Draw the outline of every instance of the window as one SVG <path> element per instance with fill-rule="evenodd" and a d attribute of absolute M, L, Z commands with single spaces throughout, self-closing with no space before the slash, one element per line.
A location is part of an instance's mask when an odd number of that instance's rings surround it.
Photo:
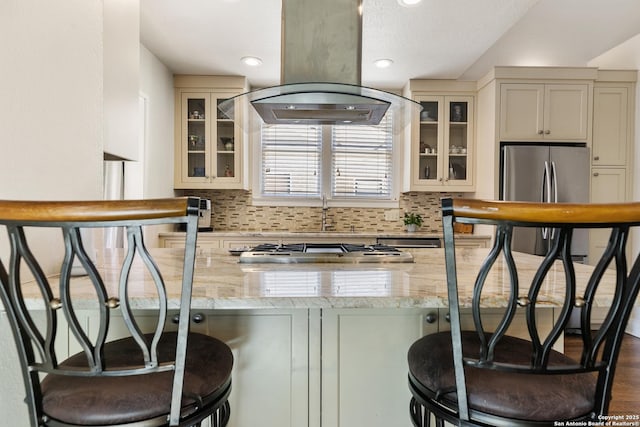
<path fill-rule="evenodd" d="M 262 174 L 261 197 L 307 197 L 320 195 L 321 185 L 320 176 L 322 147 L 321 142 L 321 126 L 274 125 L 263 124 L 261 141 L 262 149 Z"/>
<path fill-rule="evenodd" d="M 340 201 L 357 205 L 361 202 L 389 202 L 397 200 L 393 177 L 394 163 L 393 126 L 391 115 L 387 114 L 378 126 L 344 125 L 327 126 L 313 125 L 278 125 L 262 124 L 260 150 L 260 171 L 258 178 L 260 189 L 258 198 L 270 203 L 281 200 L 284 204 L 299 200 L 319 200 L 323 196 L 332 202 Z"/>
<path fill-rule="evenodd" d="M 391 195 L 391 185 L 393 150 L 393 136 L 392 121 L 385 118 L 378 126 L 333 126 L 331 147 L 332 159 L 332 177 L 331 194 L 332 198 L 343 197 L 360 197 L 390 199 Z"/>

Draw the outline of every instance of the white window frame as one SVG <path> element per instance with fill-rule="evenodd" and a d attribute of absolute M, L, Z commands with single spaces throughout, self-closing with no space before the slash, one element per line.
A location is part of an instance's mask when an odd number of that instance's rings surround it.
<path fill-rule="evenodd" d="M 320 170 L 321 176 L 321 194 L 317 197 L 278 197 L 268 196 L 264 198 L 261 194 L 262 176 L 261 125 L 256 126 L 252 136 L 252 175 L 251 179 L 253 192 L 252 197 L 252 204 L 256 206 L 307 206 L 311 207 L 322 206 L 324 195 L 328 207 L 360 207 L 383 208 L 399 208 L 399 200 L 402 176 L 401 171 L 402 154 L 404 151 L 403 130 L 398 128 L 397 121 L 394 121 L 393 140 L 391 191 L 390 199 L 368 198 L 351 198 L 345 197 L 335 198 L 331 197 L 331 180 L 332 176 L 331 157 L 331 126 L 323 126 L 322 135 L 322 162 Z"/>

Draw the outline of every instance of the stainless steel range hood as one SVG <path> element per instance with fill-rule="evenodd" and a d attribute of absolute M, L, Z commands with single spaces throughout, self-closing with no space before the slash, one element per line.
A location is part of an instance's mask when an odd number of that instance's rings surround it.
<path fill-rule="evenodd" d="M 396 121 L 409 120 L 412 112 L 421 110 L 420 105 L 404 97 L 388 92 L 361 86 L 362 16 L 362 0 L 282 0 L 282 40 L 281 85 L 252 91 L 219 104 L 219 108 L 227 117 L 234 118 L 236 103 L 249 101 L 264 121 L 271 124 L 378 124 L 387 111 L 392 111 Z"/>

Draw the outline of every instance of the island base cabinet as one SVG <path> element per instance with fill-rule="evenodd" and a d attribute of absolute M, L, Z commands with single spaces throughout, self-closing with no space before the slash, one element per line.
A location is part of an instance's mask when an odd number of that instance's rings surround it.
<path fill-rule="evenodd" d="M 3 345 L 3 349 L 0 355 L 0 380 L 2 385 L 0 389 L 0 414 L 10 415 L 10 419 L 6 418 L 0 422 L 0 426 L 9 425 L 13 427 L 30 427 L 28 408 L 25 402 L 25 395 L 26 391 L 19 359 L 17 353 L 16 346 L 7 315 L 1 302 L 0 304 L 0 341 Z M 68 328 L 63 316 L 58 316 L 58 326 L 55 343 L 56 351 L 61 357 L 68 357 L 69 350 Z M 33 313 L 35 323 L 43 335 L 45 333 L 41 325 L 44 325 L 44 312 Z M 10 424 L 3 424 L 3 422 L 10 422 Z"/>
<path fill-rule="evenodd" d="M 414 341 L 425 335 L 450 329 L 447 309 L 390 309 L 323 309 L 322 320 L 322 427 L 366 426 L 370 427 L 411 426 L 409 415 L 409 403 L 411 396 L 408 386 L 407 352 Z M 537 311 L 539 329 L 542 336 L 550 332 L 555 318 L 554 309 L 542 308 Z M 529 338 L 523 311 L 518 312 L 516 322 L 508 333 L 524 338 Z M 487 330 L 496 326 L 502 317 L 501 310 L 484 310 Z M 461 314 L 463 329 L 470 329 L 473 321 L 470 311 L 464 310 Z M 563 351 L 562 339 L 555 349 Z"/>
<path fill-rule="evenodd" d="M 322 319 L 322 427 L 381 426 L 411 426 L 408 409 L 410 396 L 407 379 L 407 352 L 412 343 L 425 334 L 437 332 L 437 322 L 429 323 L 425 321 L 426 314 L 435 310 L 421 309 L 331 309 L 323 310 Z"/>
<path fill-rule="evenodd" d="M 407 352 L 412 343 L 424 335 L 449 329 L 447 308 L 331 308 L 275 309 L 220 309 L 192 310 L 191 330 L 213 336 L 226 342 L 232 350 L 234 357 L 232 380 L 230 427 L 267 426 L 290 427 L 341 427 L 364 426 L 371 427 L 410 426 Z M 27 408 L 23 401 L 24 388 L 15 351 L 5 351 L 0 357 L 3 385 L 0 401 L 0 411 L 14 414 L 15 427 L 28 427 Z M 541 335 L 548 333 L 557 317 L 553 308 L 539 308 L 538 323 Z M 64 355 L 80 351 L 65 326 L 60 328 L 59 338 L 56 342 Z M 156 327 L 157 315 L 154 310 L 140 310 L 135 312 L 141 329 L 150 331 Z M 97 313 L 88 310 L 81 320 L 93 339 L 97 330 Z M 112 316 L 109 339 L 123 337 L 125 330 L 121 317 Z M 0 310 L 0 339 L 13 344 L 5 313 Z M 528 336 L 522 311 L 518 311 L 517 326 L 508 332 L 517 336 Z M 484 319 L 487 328 L 495 326 L 501 318 L 501 310 L 491 308 Z M 461 319 L 464 327 L 472 322 L 470 313 L 464 310 Z M 176 328 L 169 314 L 169 328 Z M 562 352 L 562 340 L 555 348 Z"/>
<path fill-rule="evenodd" d="M 191 331 L 206 334 L 222 340 L 231 348 L 234 358 L 234 365 L 232 373 L 232 390 L 229 399 L 231 415 L 228 427 L 245 427 L 261 425 L 284 427 L 304 427 L 309 425 L 309 354 L 308 350 L 309 320 L 309 309 L 229 310 L 202 310 L 192 309 Z M 152 331 L 157 323 L 157 316 L 153 310 L 135 311 L 136 320 L 143 331 Z M 120 338 L 125 335 L 126 330 L 121 317 L 113 316 L 110 323 L 109 340 Z M 86 312 L 86 328 L 94 338 L 97 331 L 97 312 Z M 175 330 L 178 326 L 172 322 L 173 312 L 168 317 L 168 329 Z M 72 348 L 71 352 L 78 352 L 80 348 Z"/>
<path fill-rule="evenodd" d="M 206 316 L 208 334 L 224 341 L 231 347 L 234 357 L 234 367 L 232 375 L 232 391 L 229 400 L 231 407 L 231 416 L 228 427 L 242 427 L 267 425 L 289 427 L 308 426 L 309 421 L 308 350 L 308 309 L 298 310 L 259 310 L 253 311 L 241 310 L 237 311 L 217 310 Z"/>

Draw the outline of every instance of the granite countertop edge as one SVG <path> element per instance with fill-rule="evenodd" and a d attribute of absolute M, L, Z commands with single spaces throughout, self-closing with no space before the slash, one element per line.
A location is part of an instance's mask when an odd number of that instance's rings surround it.
<path fill-rule="evenodd" d="M 199 236 L 203 237 L 207 236 L 216 237 L 299 237 L 303 238 L 308 237 L 345 238 L 356 238 L 360 237 L 365 238 L 442 238 L 441 234 L 435 233 L 411 232 L 413 233 L 403 232 L 351 232 L 329 231 L 325 232 L 289 231 L 200 231 Z M 471 239 L 487 239 L 492 237 L 487 235 L 467 234 L 458 234 L 458 236 Z M 181 236 L 184 232 L 174 231 L 176 232 L 164 232 L 158 234 L 162 237 Z"/>

